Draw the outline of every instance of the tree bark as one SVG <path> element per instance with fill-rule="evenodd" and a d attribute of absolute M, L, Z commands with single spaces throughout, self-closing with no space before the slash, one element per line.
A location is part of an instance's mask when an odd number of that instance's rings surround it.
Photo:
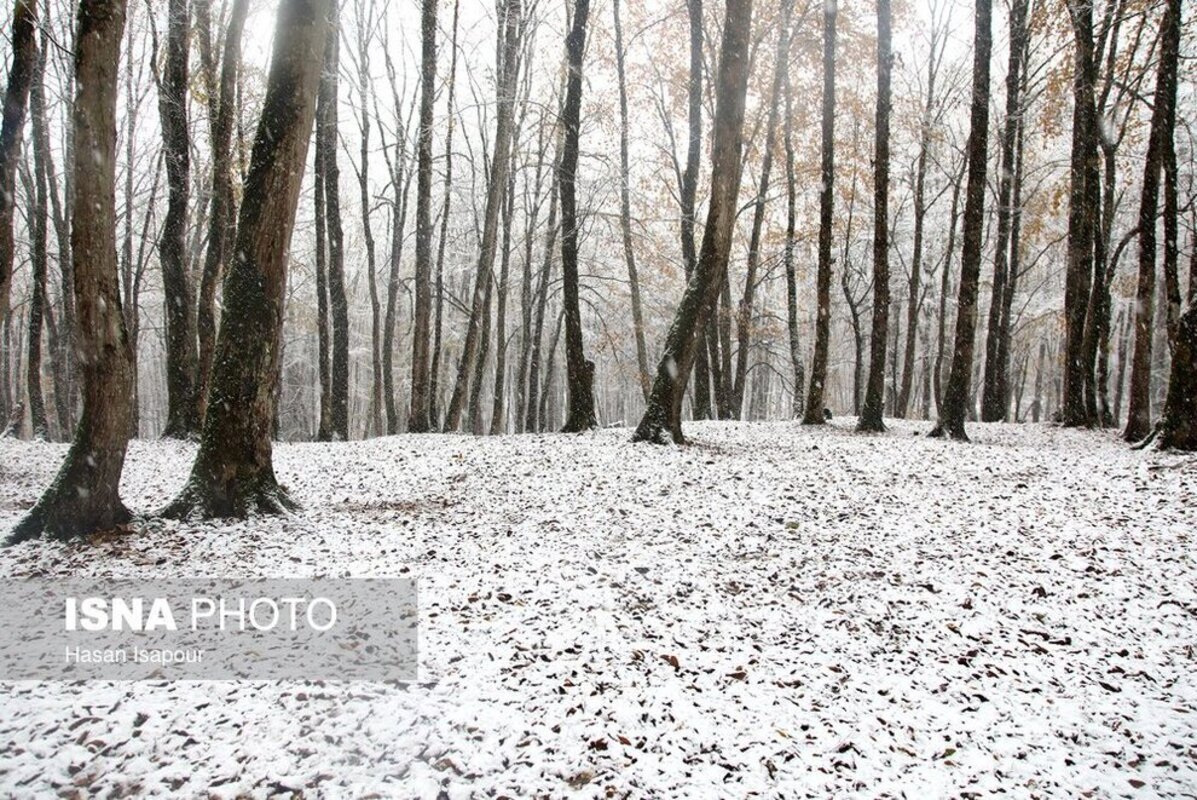
<path fill-rule="evenodd" d="M 700 254 L 666 339 L 647 409 L 634 435 L 634 441 L 663 442 L 667 432 L 676 444 L 684 442 L 681 426 L 681 403 L 693 364 L 698 334 L 708 321 L 725 278 L 736 214 L 740 179 L 744 113 L 749 67 L 749 43 L 753 0 L 728 0 L 727 4 L 717 81 L 714 129 L 712 183 L 707 219 Z"/>
<path fill-rule="evenodd" d="M 679 188 L 681 210 L 680 233 L 684 267 L 687 282 L 691 279 L 697 262 L 697 255 L 695 243 L 697 187 L 701 165 L 702 136 L 703 54 L 704 33 L 703 28 L 703 0 L 686 0 L 689 29 L 689 72 L 687 102 L 688 112 L 688 130 L 686 163 Z M 708 331 L 705 327 L 700 330 L 694 370 L 694 389 L 692 415 L 696 419 L 712 418 L 710 366 L 707 343 Z"/>
<path fill-rule="evenodd" d="M 1075 42 L 1073 91 L 1074 97 L 1066 282 L 1065 291 L 1065 331 L 1062 420 L 1067 426 L 1085 426 L 1093 423 L 1086 409 L 1084 390 L 1087 373 L 1084 356 L 1084 331 L 1092 280 L 1095 224 L 1090 185 L 1095 173 L 1097 131 L 1094 94 L 1096 71 L 1094 60 L 1092 3 L 1081 0 L 1068 0 Z"/>
<path fill-rule="evenodd" d="M 421 98 L 417 148 L 417 189 L 415 291 L 411 385 L 411 406 L 408 424 L 409 431 L 420 433 L 432 431 L 430 366 L 432 297 L 432 221 L 431 217 L 433 118 L 436 89 L 436 16 L 438 0 L 422 0 Z"/>
<path fill-rule="evenodd" d="M 1163 414 L 1157 430 L 1157 444 L 1160 448 L 1197 451 L 1197 306 L 1190 306 L 1177 322 L 1169 385 Z"/>
<path fill-rule="evenodd" d="M 190 25 L 189 3 L 185 0 L 168 0 L 166 56 L 159 84 L 159 108 L 167 179 L 168 205 L 158 245 L 164 291 L 167 388 L 168 406 L 163 437 L 185 439 L 194 435 L 198 427 L 198 408 L 195 392 L 195 378 L 197 363 L 196 339 L 192 313 L 193 298 L 186 265 L 186 238 L 190 185 L 190 140 L 187 101 L 189 74 L 188 36 Z"/>
<path fill-rule="evenodd" d="M 232 265 L 227 277 L 213 374 L 212 393 L 199 450 L 186 487 L 163 513 L 172 517 L 244 517 L 254 512 L 278 513 L 296 506 L 275 478 L 272 459 L 271 427 L 276 393 L 288 252 L 330 28 L 331 0 L 286 0 L 280 7 L 271 66 L 240 212 Z"/>
<path fill-rule="evenodd" d="M 209 218 L 208 244 L 201 278 L 197 317 L 198 351 L 198 382 L 197 391 L 200 425 L 206 414 L 217 328 L 216 317 L 216 293 L 223 279 L 228 259 L 228 251 L 233 239 L 236 214 L 232 175 L 232 133 L 237 81 L 241 58 L 241 41 L 250 0 L 234 0 L 225 34 L 219 86 L 219 99 L 215 118 L 212 125 L 212 209 Z"/>
<path fill-rule="evenodd" d="M 340 206 L 338 153 L 339 38 L 340 22 L 339 12 L 334 4 L 327 37 L 326 52 L 323 59 L 324 69 L 319 90 L 317 145 L 323 152 L 325 223 L 328 245 L 328 274 L 329 308 L 332 325 L 330 416 L 330 433 L 334 439 L 346 442 L 349 438 L 349 341 L 348 300 L 346 295 L 344 265 L 344 238 Z"/>
<path fill-rule="evenodd" d="M 1130 377 L 1128 419 L 1122 437 L 1129 442 L 1138 442 L 1151 432 L 1151 385 L 1152 339 L 1154 335 L 1154 309 L 1156 282 L 1156 232 L 1161 170 L 1166 157 L 1167 143 L 1174 131 L 1179 53 L 1181 0 L 1168 0 L 1161 28 L 1161 47 L 1139 211 L 1139 272 L 1134 318 L 1135 335 Z"/>
<path fill-rule="evenodd" d="M 12 58 L 4 100 L 2 121 L 0 125 L 0 323 L 5 320 L 9 312 L 9 298 L 12 280 L 14 255 L 13 222 L 15 201 L 16 177 L 30 90 L 35 76 L 38 49 L 35 36 L 37 23 L 36 0 L 15 0 L 12 25 Z"/>
<path fill-rule="evenodd" d="M 873 309 L 870 348 L 870 366 L 863 407 L 857 429 L 864 432 L 884 432 L 885 426 L 883 422 L 886 356 L 890 306 L 889 265 L 889 183 L 891 90 L 892 74 L 891 16 L 889 0 L 878 0 L 877 73 L 877 103 L 875 133 L 874 178 L 873 295 Z"/>
<path fill-rule="evenodd" d="M 125 18 L 124 0 L 82 0 L 78 12 L 74 70 L 77 89 L 72 110 L 74 137 L 74 190 L 72 194 L 72 253 L 79 322 L 76 340 L 83 383 L 83 414 L 70 450 L 55 480 L 29 514 L 13 529 L 9 544 L 46 533 L 62 539 L 128 523 L 131 516 L 119 496 L 119 483 L 130 433 L 130 403 L 132 384 L 132 361 L 121 304 L 116 252 L 115 211 L 115 112 L 120 50 Z"/>
<path fill-rule="evenodd" d="M 830 338 L 830 317 L 832 266 L 832 245 L 834 208 L 836 73 L 836 29 L 838 10 L 838 0 L 826 0 L 824 5 L 823 46 L 823 78 L 819 247 L 817 275 L 817 310 L 813 359 L 811 368 L 810 385 L 802 424 L 821 425 L 825 422 L 825 396 Z"/>
<path fill-rule="evenodd" d="M 984 208 L 986 185 L 989 108 L 992 0 L 977 0 L 975 15 L 974 55 L 968 165 L 968 180 L 965 199 L 960 283 L 953 358 L 938 424 L 930 434 L 966 441 L 965 422 L 969 405 L 977 315 L 977 298 L 983 242 Z"/>
<path fill-rule="evenodd" d="M 564 133 L 562 156 L 559 167 L 559 190 L 561 194 L 563 299 L 565 314 L 565 328 L 568 395 L 568 411 L 563 432 L 572 433 L 591 429 L 597 426 L 593 393 L 595 363 L 585 357 L 579 300 L 578 255 L 578 221 L 576 183 L 579 149 L 583 67 L 590 0 L 575 0 L 572 29 L 567 39 L 568 77 L 563 119 Z"/>
<path fill-rule="evenodd" d="M 789 354 L 793 376 L 793 393 L 791 414 L 794 419 L 802 418 L 804 408 L 805 371 L 799 331 L 798 316 L 797 283 L 794 254 L 796 245 L 797 189 L 795 174 L 795 150 L 793 138 L 793 86 L 787 69 L 784 82 L 785 100 L 785 120 L 784 133 L 786 164 L 787 212 L 785 248 L 783 252 L 787 302 L 787 319 Z"/>

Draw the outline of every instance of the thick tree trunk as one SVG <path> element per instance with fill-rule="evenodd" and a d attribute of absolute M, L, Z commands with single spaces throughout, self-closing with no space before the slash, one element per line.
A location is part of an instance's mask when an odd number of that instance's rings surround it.
<path fill-rule="evenodd" d="M 52 311 L 47 302 L 48 240 L 48 184 L 51 179 L 46 158 L 49 148 L 44 91 L 44 79 L 47 54 L 44 46 L 37 57 L 37 75 L 30 92 L 30 99 L 33 134 L 33 171 L 34 195 L 29 207 L 33 218 L 30 225 L 32 280 L 29 320 L 27 371 L 26 382 L 33 438 L 50 438 L 41 379 L 42 365 L 42 335 L 43 321 Z M 56 386 L 55 397 L 61 407 L 61 386 Z M 51 359 L 55 352 L 51 346 Z"/>
<path fill-rule="evenodd" d="M 1179 52 L 1181 0 L 1168 0 L 1161 29 L 1161 48 L 1139 212 L 1139 273 L 1134 318 L 1135 332 L 1130 381 L 1128 419 L 1122 437 L 1129 442 L 1137 442 L 1151 433 L 1151 391 L 1152 339 L 1154 335 L 1154 310 L 1156 283 L 1156 232 L 1161 170 L 1165 161 L 1168 142 L 1174 132 Z"/>
<path fill-rule="evenodd" d="M 413 339 L 411 385 L 411 405 L 408 424 L 409 431 L 420 433 L 432 431 L 430 366 L 432 297 L 432 219 L 431 215 L 433 119 L 436 90 L 436 16 L 438 0 L 422 0 L 421 97 L 417 149 L 417 184 L 415 298 L 413 314 Z"/>
<path fill-rule="evenodd" d="M 1171 375 L 1163 415 L 1157 430 L 1157 443 L 1159 447 L 1190 451 L 1197 451 L 1197 306 L 1190 306 L 1177 322 L 1175 343 L 1172 356 Z"/>
<path fill-rule="evenodd" d="M 369 180 L 370 144 L 370 114 L 368 102 L 371 88 L 370 61 L 371 33 L 368 29 L 374 22 L 369 18 L 374 6 L 367 8 L 365 3 L 359 3 L 354 5 L 357 10 L 357 57 L 359 120 L 360 133 L 359 166 L 356 170 L 362 219 L 362 231 L 366 254 L 366 267 L 371 309 L 371 398 L 369 420 L 369 432 L 377 437 L 392 432 L 391 426 L 383 427 L 384 404 L 389 412 L 388 423 L 394 419 L 394 402 L 389 399 L 384 403 L 384 384 L 382 350 L 382 315 L 378 289 L 376 249 L 371 220 L 372 205 Z"/>
<path fill-rule="evenodd" d="M 717 80 L 714 130 L 712 180 L 707 222 L 699 257 L 666 339 L 647 409 L 634 435 L 636 441 L 664 442 L 667 432 L 676 444 L 684 442 L 681 426 L 681 404 L 694 359 L 699 331 L 705 326 L 725 278 L 736 214 L 741 170 L 741 154 L 745 101 L 749 69 L 749 43 L 753 0 L 728 0 Z"/>
<path fill-rule="evenodd" d="M 226 281 L 209 408 L 199 451 L 188 481 L 179 497 L 163 512 L 169 517 L 243 517 L 254 512 L 278 513 L 295 505 L 274 477 L 271 432 L 276 393 L 288 251 L 314 117 L 316 97 L 330 28 L 331 0 L 287 0 L 280 7 L 271 66 L 240 212 L 232 264 Z"/>
<path fill-rule="evenodd" d="M 44 532 L 61 539 L 127 523 L 131 516 L 119 497 L 119 483 L 130 433 L 130 403 L 132 384 L 132 360 L 122 311 L 116 253 L 115 210 L 115 112 L 120 49 L 125 19 L 124 0 L 83 0 L 79 6 L 75 58 L 76 93 L 71 116 L 75 139 L 74 188 L 72 196 L 72 252 L 79 323 L 76 340 L 83 383 L 83 414 L 72 445 L 55 481 L 8 538 L 10 543 L 35 537 Z"/>
<path fill-rule="evenodd" d="M 983 383 L 981 419 L 986 422 L 1002 422 L 1008 414 L 1008 395 L 1005 391 L 1008 360 L 1001 357 L 1004 352 L 1008 352 L 1008 343 L 1002 340 L 1010 334 L 1002 325 L 1007 285 L 1010 281 L 1010 252 L 1019 245 L 1011 237 L 1013 213 L 1013 186 L 1016 169 L 1016 148 L 1022 113 L 1020 89 L 1028 0 L 1015 0 L 1011 11 L 1009 53 L 1006 81 L 1006 112 L 1001 143 L 996 255 L 987 330 L 985 368 Z"/>
<path fill-rule="evenodd" d="M 576 181 L 579 152 L 582 75 L 590 0 L 575 0 L 572 29 L 567 39 L 568 79 L 563 118 L 564 134 L 562 154 L 559 167 L 559 190 L 561 194 L 563 299 L 565 314 L 565 329 L 568 388 L 568 411 L 563 432 L 579 432 L 597 427 L 593 393 L 594 363 L 585 357 L 579 300 L 578 257 L 578 219 L 576 189 Z"/>
<path fill-rule="evenodd" d="M 14 251 L 13 226 L 16 180 L 29 95 L 35 75 L 38 49 L 35 37 L 37 22 L 36 0 L 16 0 L 12 20 L 12 58 L 4 100 L 2 122 L 0 126 L 0 323 L 7 319 L 13 271 Z"/>
<path fill-rule="evenodd" d="M 324 442 L 331 441 L 333 437 L 332 417 L 331 353 L 328 282 L 328 255 L 325 200 L 325 148 L 319 119 L 323 111 L 323 104 L 318 104 L 316 115 L 316 137 L 313 173 L 314 223 L 318 342 L 318 372 L 320 384 L 317 440 Z M 322 78 L 319 91 L 323 93 L 326 83 Z"/>
<path fill-rule="evenodd" d="M 836 63 L 836 29 L 839 0 L 827 0 L 824 4 L 822 124 L 819 246 L 817 276 L 817 310 L 814 348 L 809 387 L 802 424 L 822 425 L 825 421 L 825 391 L 827 378 L 830 335 L 833 218 L 834 212 L 834 174 Z"/>
<path fill-rule="evenodd" d="M 166 58 L 159 84 L 159 110 L 167 177 L 168 205 L 158 245 L 164 291 L 167 388 L 167 417 L 163 436 L 169 438 L 189 438 L 197 433 L 199 409 L 195 392 L 198 357 L 193 314 L 193 296 L 187 272 L 186 241 L 190 187 L 190 140 L 187 98 L 189 87 L 189 58 L 188 37 L 190 26 L 189 3 L 185 0 L 168 0 Z"/>
<path fill-rule="evenodd" d="M 651 376 L 649 371 L 639 279 L 632 236 L 630 203 L 629 126 L 625 68 L 625 55 L 620 13 L 620 0 L 613 0 L 615 44 L 620 116 L 620 212 L 621 230 L 625 260 L 628 272 L 639 381 L 643 397 L 647 400 L 651 391 Z"/>
<path fill-rule="evenodd" d="M 782 83 L 788 71 L 790 29 L 794 0 L 783 0 L 778 27 L 778 37 L 759 188 L 755 201 L 744 288 L 736 319 L 737 346 L 734 377 L 732 385 L 732 416 L 738 419 L 743 418 L 743 407 L 751 347 L 751 327 L 763 228 L 782 98 Z"/>
<path fill-rule="evenodd" d="M 869 375 L 858 430 L 868 432 L 881 432 L 885 430 L 883 421 L 886 355 L 890 307 L 889 264 L 889 215 L 888 210 L 890 146 L 889 139 L 892 77 L 891 18 L 889 0 L 878 0 L 877 73 L 877 100 L 875 134 L 874 173 L 873 300 L 873 307 Z"/>
<path fill-rule="evenodd" d="M 225 34 L 219 86 L 219 99 L 215 118 L 212 124 L 212 208 L 210 213 L 208 242 L 201 279 L 197 315 L 198 353 L 198 382 L 197 391 L 200 425 L 206 414 L 217 328 L 216 313 L 216 295 L 223 279 L 232 240 L 236 213 L 232 177 L 232 132 L 237 80 L 241 58 L 241 40 L 250 0 L 234 0 Z"/>
<path fill-rule="evenodd" d="M 968 413 L 977 317 L 977 298 L 984 233 L 984 205 L 986 185 L 989 108 L 992 4 L 990 0 L 977 0 L 975 15 L 973 82 L 969 143 L 968 174 L 964 211 L 960 285 L 953 358 L 938 424 L 931 434 L 967 441 L 964 423 Z"/>
<path fill-rule="evenodd" d="M 470 306 L 470 314 L 460 363 L 444 426 L 445 433 L 459 430 L 468 397 L 469 379 L 477 357 L 486 291 L 492 279 L 492 272 L 498 247 L 499 217 L 506 194 L 514 122 L 513 109 L 522 36 L 523 14 L 521 0 L 506 0 L 501 81 L 497 87 L 499 99 L 493 154 L 483 224 L 483 229 Z"/>

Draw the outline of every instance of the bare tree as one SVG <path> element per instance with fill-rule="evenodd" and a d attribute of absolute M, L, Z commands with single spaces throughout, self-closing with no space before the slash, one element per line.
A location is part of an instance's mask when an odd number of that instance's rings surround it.
<path fill-rule="evenodd" d="M 411 406 L 408 424 L 409 431 L 420 433 L 433 429 L 430 368 L 432 297 L 432 242 L 433 228 L 431 212 L 432 173 L 433 117 L 436 88 L 436 26 L 437 0 L 422 0 L 421 96 L 417 145 L 417 190 L 416 233 L 415 300 L 414 305 L 411 386 Z"/>
<path fill-rule="evenodd" d="M 677 444 L 684 441 L 681 426 L 681 403 L 696 351 L 698 332 L 703 330 L 716 304 L 726 273 L 735 219 L 741 167 L 740 156 L 749 65 L 749 45 L 753 0 L 728 0 L 726 10 L 717 81 L 710 201 L 702 245 L 693 275 L 685 290 L 666 339 L 647 408 L 634 436 L 635 441 L 663 442 L 667 432 Z"/>
<path fill-rule="evenodd" d="M 562 155 L 558 169 L 561 198 L 563 298 L 565 317 L 566 354 L 569 406 L 563 432 L 579 432 L 596 427 L 593 391 L 594 363 L 585 357 L 578 292 L 578 222 L 576 180 L 579 151 L 583 67 L 590 0 L 575 0 L 572 28 L 566 42 L 568 58 L 568 77 L 563 119 L 564 135 Z"/>
<path fill-rule="evenodd" d="M 131 430 L 132 358 L 124 323 L 117 270 L 115 184 L 117 75 L 125 16 L 125 0 L 81 0 L 78 12 L 74 73 L 77 90 L 72 110 L 74 144 L 71 244 L 79 326 L 76 341 L 83 381 L 83 412 L 73 443 L 55 480 L 29 514 L 13 529 L 9 544 L 36 537 L 44 533 L 63 539 L 125 524 L 131 516 L 119 497 L 119 483 Z"/>
<path fill-rule="evenodd" d="M 36 0 L 15 0 L 12 24 L 12 58 L 4 100 L 2 122 L 0 126 L 0 324 L 7 319 L 14 258 L 13 223 L 15 196 L 15 184 L 29 94 L 35 75 L 38 49 L 35 36 L 37 21 Z"/>
<path fill-rule="evenodd" d="M 838 10 L 838 0 L 826 0 L 824 5 L 823 42 L 823 80 L 819 248 L 817 276 L 817 305 L 814 348 L 809 390 L 802 424 L 824 424 L 825 397 L 830 339 L 830 328 L 835 159 L 836 29 Z"/>
<path fill-rule="evenodd" d="M 893 59 L 890 4 L 888 0 L 877 0 L 878 27 L 877 46 L 877 97 L 874 163 L 873 307 L 872 329 L 870 345 L 870 368 L 858 430 L 880 432 L 886 430 L 883 421 L 886 352 L 889 323 L 890 290 L 889 283 L 889 184 L 891 89 Z"/>
<path fill-rule="evenodd" d="M 1160 33 L 1162 45 L 1159 63 L 1139 210 L 1139 272 L 1134 318 L 1135 333 L 1129 392 L 1128 420 L 1122 437 L 1129 442 L 1137 442 L 1150 434 L 1152 429 L 1150 387 L 1154 324 L 1154 307 L 1156 283 L 1156 231 L 1161 171 L 1175 126 L 1181 4 L 1179 0 L 1168 0 Z"/>
<path fill-rule="evenodd" d="M 984 232 L 984 205 L 986 186 L 989 109 L 992 6 L 991 0 L 977 0 L 975 14 L 973 79 L 968 150 L 968 179 L 966 187 L 960 281 L 953 359 L 937 425 L 930 434 L 966 441 L 965 422 L 970 395 L 977 316 L 977 298 Z"/>
<path fill-rule="evenodd" d="M 239 216 L 233 262 L 225 284 L 210 403 L 199 452 L 183 492 L 162 512 L 169 517 L 231 517 L 257 512 L 278 513 L 295 505 L 274 476 L 271 438 L 288 252 L 330 28 L 331 0 L 289 0 L 280 6 L 271 66 Z"/>

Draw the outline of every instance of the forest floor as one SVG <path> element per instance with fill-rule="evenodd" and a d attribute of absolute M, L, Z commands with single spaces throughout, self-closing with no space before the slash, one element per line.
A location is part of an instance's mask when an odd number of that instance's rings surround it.
<path fill-rule="evenodd" d="M 927 423 L 893 423 L 885 436 L 855 435 L 847 418 L 821 431 L 783 423 L 687 425 L 695 444 L 684 448 L 631 445 L 628 431 L 522 437 L 402 436 L 348 444 L 284 444 L 276 448 L 276 470 L 305 510 L 285 518 L 209 525 L 153 522 L 124 537 L 103 537 L 92 546 L 32 542 L 0 553 L 0 575 L 419 577 L 421 682 L 415 684 L 258 682 L 0 683 L 0 794 L 271 796 L 305 788 L 308 797 L 677 797 L 978 796 L 1002 789 L 1016 796 L 1197 796 L 1197 460 L 1129 449 L 1112 435 L 1041 426 L 971 425 L 972 445 L 927 440 Z M 137 511 L 159 508 L 182 486 L 194 451 L 190 444 L 135 442 L 127 462 L 123 497 Z M 0 531 L 9 529 L 52 477 L 65 446 L 0 441 Z"/>

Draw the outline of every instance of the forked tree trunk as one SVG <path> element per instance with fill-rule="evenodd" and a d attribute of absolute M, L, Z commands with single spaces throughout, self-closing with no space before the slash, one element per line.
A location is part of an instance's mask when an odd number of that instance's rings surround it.
<path fill-rule="evenodd" d="M 736 214 L 740 179 L 745 98 L 749 71 L 749 45 L 753 0 L 728 0 L 717 80 L 714 128 L 712 180 L 707 222 L 695 271 L 685 290 L 666 339 L 647 409 L 634 435 L 634 440 L 663 443 L 668 433 L 676 444 L 684 442 L 681 426 L 681 404 L 694 359 L 699 331 L 703 329 L 716 302 L 725 278 Z"/>
<path fill-rule="evenodd" d="M 890 307 L 889 266 L 889 217 L 888 213 L 891 91 L 892 61 L 890 0 L 879 0 L 877 4 L 878 27 L 877 46 L 877 100 L 875 133 L 874 176 L 873 297 L 872 329 L 870 343 L 870 365 L 864 401 L 858 426 L 858 431 L 879 432 L 886 430 L 883 421 L 886 355 Z"/>
<path fill-rule="evenodd" d="M 1128 418 L 1122 437 L 1129 442 L 1138 442 L 1151 432 L 1151 393 L 1152 339 L 1155 334 L 1154 311 L 1156 284 L 1156 232 L 1161 170 L 1165 159 L 1168 139 L 1173 136 L 1179 53 L 1181 0 L 1169 0 L 1161 29 L 1161 48 L 1139 212 L 1139 273 L 1134 318 L 1135 335 L 1130 380 Z"/>
<path fill-rule="evenodd" d="M 579 300 L 578 259 L 578 224 L 576 181 L 579 152 L 582 74 L 590 0 L 575 0 L 572 29 L 567 37 L 568 79 L 563 118 L 564 134 L 562 156 L 559 167 L 559 189 L 561 194 L 563 299 L 564 304 L 568 395 L 568 411 L 563 432 L 578 432 L 591 429 L 597 426 L 593 393 L 594 363 L 585 357 Z"/>
<path fill-rule="evenodd" d="M 185 0 L 168 0 L 166 57 L 159 85 L 159 105 L 168 193 L 167 211 L 160 236 L 158 248 L 163 280 L 167 386 L 167 417 L 163 436 L 169 438 L 189 438 L 198 430 L 198 406 L 195 393 L 195 379 L 198 356 L 192 312 L 193 298 L 187 271 L 186 242 L 190 185 L 190 140 L 187 102 L 189 75 L 188 37 L 190 26 L 189 3 Z"/>
<path fill-rule="evenodd" d="M 835 162 L 834 157 L 835 136 L 836 50 L 836 28 L 839 0 L 827 0 L 824 4 L 822 121 L 819 248 L 817 275 L 817 305 L 814 350 L 803 424 L 823 425 L 825 421 L 824 412 L 830 338 L 830 321 Z"/>
<path fill-rule="evenodd" d="M 119 497 L 119 484 L 130 433 L 130 404 L 133 378 L 131 354 L 121 304 L 116 252 L 115 167 L 116 134 L 115 113 L 120 48 L 125 20 L 124 0 L 82 0 L 79 8 L 75 54 L 76 93 L 71 116 L 75 139 L 72 205 L 72 252 L 79 327 L 76 340 L 83 383 L 83 414 L 70 450 L 54 482 L 9 537 L 10 544 L 46 533 L 62 539 L 128 523 L 131 516 Z"/>
<path fill-rule="evenodd" d="M 162 513 L 174 517 L 243 517 L 253 512 L 278 513 L 296 506 L 276 480 L 273 468 L 271 432 L 277 381 L 288 251 L 314 117 L 316 96 L 324 60 L 332 0 L 285 0 L 280 8 L 270 72 L 240 212 L 232 265 L 225 284 L 210 403 L 199 450 L 189 480 L 178 498 Z"/>
<path fill-rule="evenodd" d="M 0 122 L 0 324 L 7 318 L 13 270 L 14 251 L 13 224 L 16 174 L 20 158 L 21 144 L 30 90 L 34 79 L 37 58 L 36 29 L 37 21 L 36 0 L 16 0 L 13 15 L 11 44 L 13 55 L 4 99 L 2 124 Z"/>
<path fill-rule="evenodd" d="M 984 234 L 984 207 L 986 184 L 988 139 L 992 4 L 990 0 L 977 0 L 975 14 L 974 55 L 967 186 L 964 211 L 960 285 L 953 358 L 938 423 L 931 434 L 966 441 L 965 422 L 969 407 L 977 315 L 977 299 Z"/>
<path fill-rule="evenodd" d="M 206 413 L 216 335 L 216 293 L 223 279 L 232 240 L 232 228 L 235 221 L 235 202 L 232 178 L 232 132 L 237 80 L 241 57 L 241 40 L 250 0 L 234 0 L 226 29 L 221 67 L 219 97 L 216 116 L 212 125 L 212 208 L 209 220 L 209 236 L 201 280 L 197 314 L 198 353 L 197 390 L 200 425 Z"/>
<path fill-rule="evenodd" d="M 417 142 L 417 191 L 415 265 L 415 298 L 413 312 L 413 339 L 411 385 L 411 405 L 408 423 L 409 431 L 419 433 L 429 432 L 435 426 L 431 416 L 431 383 L 432 265 L 432 241 L 433 227 L 431 214 L 433 121 L 436 86 L 436 16 L 438 0 L 422 0 L 421 98 Z"/>

